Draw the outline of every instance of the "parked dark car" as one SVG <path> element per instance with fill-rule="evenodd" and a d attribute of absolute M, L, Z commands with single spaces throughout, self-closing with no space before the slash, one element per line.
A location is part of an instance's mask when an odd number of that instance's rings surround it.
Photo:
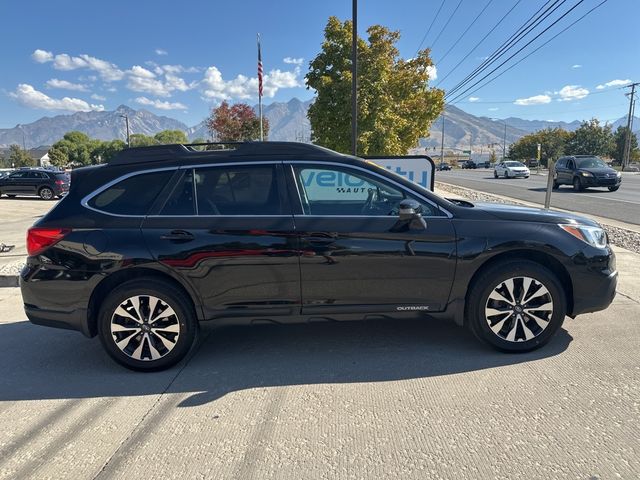
<path fill-rule="evenodd" d="M 476 169 L 477 167 L 476 163 L 475 162 L 471 160 L 467 160 L 467 161 L 462 162 L 461 167 L 463 169 Z"/>
<path fill-rule="evenodd" d="M 590 155 L 577 155 L 561 157 L 556 164 L 554 177 L 553 188 L 557 189 L 564 184 L 572 185 L 575 191 L 581 191 L 589 187 L 607 187 L 611 192 L 619 190 L 622 180 L 622 175 L 614 169 L 607 165 L 603 160 L 596 156 Z"/>
<path fill-rule="evenodd" d="M 28 258 L 19 278 L 26 313 L 32 323 L 78 330 L 88 337 L 99 336 L 106 351 L 118 362 L 132 369 L 155 370 L 169 367 L 184 357 L 192 345 L 200 322 L 239 323 L 362 319 L 374 315 L 394 318 L 444 318 L 469 327 L 478 338 L 504 351 L 528 351 L 544 345 L 561 326 L 565 317 L 605 309 L 614 298 L 617 279 L 615 259 L 604 230 L 593 220 L 562 212 L 495 204 L 474 204 L 460 200 L 447 200 L 392 172 L 356 158 L 311 145 L 281 142 L 235 144 L 217 151 L 195 151 L 191 146 L 175 145 L 125 149 L 108 164 L 74 169 L 69 194 L 27 232 Z"/>
<path fill-rule="evenodd" d="M 452 169 L 450 165 L 447 163 L 442 163 L 438 164 L 437 170 L 442 171 L 448 171 Z"/>
<path fill-rule="evenodd" d="M 38 196 L 45 200 L 50 200 L 63 195 L 69 190 L 69 177 L 66 173 L 50 171 L 42 169 L 20 169 L 0 178 L 0 198 L 3 194 L 9 197 L 24 196 Z"/>

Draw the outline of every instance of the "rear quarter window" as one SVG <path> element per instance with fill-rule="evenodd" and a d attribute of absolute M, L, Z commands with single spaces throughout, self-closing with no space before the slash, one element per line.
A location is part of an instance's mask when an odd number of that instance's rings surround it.
<path fill-rule="evenodd" d="M 107 188 L 94 196 L 88 201 L 87 205 L 95 209 L 108 213 L 120 215 L 146 215 L 158 195 L 170 179 L 173 171 L 161 171 L 148 173 L 138 174 L 127 178 Z"/>

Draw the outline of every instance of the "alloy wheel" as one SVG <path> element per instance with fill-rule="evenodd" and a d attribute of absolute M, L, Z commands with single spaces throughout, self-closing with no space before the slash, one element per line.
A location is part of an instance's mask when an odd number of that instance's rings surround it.
<path fill-rule="evenodd" d="M 154 361 L 164 357 L 172 351 L 176 345 L 180 334 L 180 327 L 179 320 L 173 308 L 160 298 L 149 295 L 139 295 L 125 299 L 115 310 L 111 318 L 110 331 L 115 345 L 125 354 L 134 360 L 143 361 Z"/>
<path fill-rule="evenodd" d="M 522 276 L 509 278 L 496 286 L 488 296 L 485 307 L 485 318 L 490 329 L 501 339 L 510 342 L 519 342 L 528 341 L 538 336 L 548 327 L 553 315 L 553 299 L 547 287 L 539 281 L 530 277 Z"/>
<path fill-rule="evenodd" d="M 53 193 L 51 189 L 47 188 L 42 188 L 40 192 L 40 194 L 41 198 L 45 200 L 49 200 L 53 198 Z"/>

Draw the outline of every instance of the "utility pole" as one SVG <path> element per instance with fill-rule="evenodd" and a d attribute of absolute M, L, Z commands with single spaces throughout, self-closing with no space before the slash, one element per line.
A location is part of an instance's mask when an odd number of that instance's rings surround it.
<path fill-rule="evenodd" d="M 129 119 L 127 114 L 121 114 L 120 116 L 121 118 L 125 118 L 126 124 L 127 146 L 127 148 L 130 148 L 130 136 Z"/>
<path fill-rule="evenodd" d="M 506 152 L 506 139 L 507 125 L 505 120 L 504 123 L 504 127 L 503 146 L 503 153 L 502 158 L 503 162 L 505 160 Z"/>
<path fill-rule="evenodd" d="M 630 101 L 629 106 L 629 110 L 626 131 L 624 148 L 623 152 L 622 167 L 623 171 L 628 166 L 629 162 L 630 151 L 631 143 L 631 128 L 632 122 L 635 97 L 635 87 L 640 85 L 640 83 L 632 83 L 624 88 L 631 88 L 631 92 L 629 96 Z"/>
<path fill-rule="evenodd" d="M 357 156 L 357 140 L 358 136 L 357 117 L 357 0 L 352 0 L 352 50 L 351 57 L 352 63 L 352 72 L 351 111 L 351 117 L 352 137 L 351 141 L 352 145 L 352 154 Z"/>
<path fill-rule="evenodd" d="M 442 128 L 441 147 L 441 163 L 444 163 L 444 149 L 445 129 L 445 116 L 443 111 L 442 116 Z"/>

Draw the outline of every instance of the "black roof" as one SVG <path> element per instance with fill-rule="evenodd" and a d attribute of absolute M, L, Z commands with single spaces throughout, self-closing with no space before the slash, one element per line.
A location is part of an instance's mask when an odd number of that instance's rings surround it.
<path fill-rule="evenodd" d="M 226 142 L 199 144 L 176 144 L 129 148 L 121 151 L 110 161 L 108 165 L 123 165 L 172 160 L 190 160 L 208 158 L 219 158 L 257 156 L 290 158 L 291 157 L 308 159 L 353 158 L 313 144 L 293 142 L 269 142 Z M 204 148 L 202 151 L 196 147 Z"/>

